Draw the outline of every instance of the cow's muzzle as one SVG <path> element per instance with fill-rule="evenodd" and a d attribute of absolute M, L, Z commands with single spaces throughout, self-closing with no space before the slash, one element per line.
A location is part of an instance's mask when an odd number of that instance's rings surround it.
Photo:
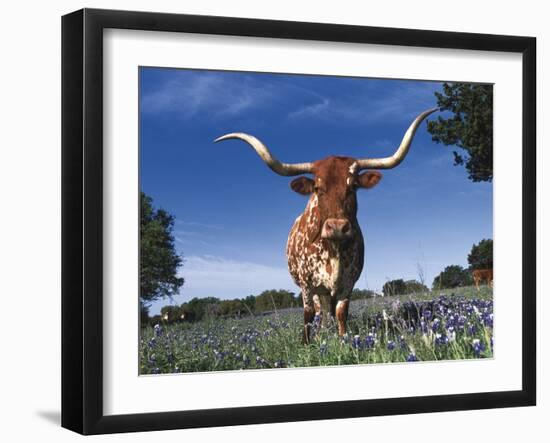
<path fill-rule="evenodd" d="M 321 237 L 325 239 L 336 240 L 346 240 L 350 238 L 352 234 L 352 227 L 350 222 L 346 219 L 329 218 L 324 222 L 322 230 Z"/>

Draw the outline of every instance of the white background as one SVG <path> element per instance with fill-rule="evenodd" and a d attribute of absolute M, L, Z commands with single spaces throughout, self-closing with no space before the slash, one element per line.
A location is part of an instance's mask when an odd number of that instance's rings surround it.
<path fill-rule="evenodd" d="M 508 177 L 515 175 L 521 158 L 521 107 L 521 57 L 517 55 L 471 51 L 386 47 L 372 45 L 334 44 L 258 39 L 120 30 L 110 30 L 104 34 L 104 251 L 105 255 L 104 268 L 104 414 L 120 414 L 276 404 L 515 390 L 521 389 L 521 323 L 517 316 L 521 309 L 521 204 L 521 187 Z M 126 315 L 139 311 L 138 298 L 120 294 L 138 294 L 138 206 L 136 196 L 138 180 L 138 119 L 137 98 L 139 65 L 275 72 L 292 72 L 360 76 L 429 79 L 446 79 L 494 83 L 495 105 L 494 125 L 495 155 L 494 201 L 495 275 L 495 320 L 496 358 L 489 361 L 355 366 L 267 371 L 245 371 L 149 377 L 137 377 L 138 360 L 137 345 L 138 316 Z M 342 379 L 348 382 L 329 385 L 325 384 L 327 377 Z M 326 386 L 322 389 L 303 390 L 302 386 Z M 176 396 L 173 392 L 185 392 L 186 396 Z"/>
<path fill-rule="evenodd" d="M 543 123 L 550 118 L 543 110 L 550 102 L 547 90 L 542 90 L 543 73 L 549 74 L 548 60 L 550 35 L 542 2 L 535 1 L 486 3 L 465 0 L 451 10 L 444 7 L 449 3 L 434 1 L 353 2 L 276 2 L 205 0 L 181 4 L 158 0 L 154 3 L 137 1 L 90 2 L 10 2 L 3 6 L 3 24 L 1 28 L 0 111 L 2 146 L 0 165 L 0 200 L 2 204 L 0 249 L 1 289 L 3 304 L 0 387 L 2 424 L 0 435 L 12 441 L 69 441 L 82 438 L 59 427 L 60 387 L 60 16 L 82 6 L 312 21 L 368 25 L 538 36 L 538 97 L 539 153 L 542 147 Z M 549 435 L 550 391 L 543 377 L 549 366 L 547 346 L 540 346 L 550 339 L 548 326 L 542 323 L 542 313 L 548 309 L 548 301 L 539 296 L 539 383 L 537 407 L 486 411 L 477 411 L 268 425 L 109 436 L 95 438 L 99 440 L 118 439 L 132 441 L 199 439 L 203 441 L 291 441 L 314 438 L 318 441 L 369 439 L 424 441 L 440 437 L 448 441 L 504 441 L 533 437 L 534 441 L 541 441 Z M 541 195 L 548 195 L 548 181 L 542 178 L 543 168 L 550 173 L 549 157 L 539 158 L 539 189 Z M 548 234 L 539 233 L 539 244 L 546 247 L 539 252 L 539 274 L 548 264 Z M 548 201 L 539 211 L 539 226 L 548 221 Z M 539 278 L 539 294 L 548 293 L 548 284 Z"/>

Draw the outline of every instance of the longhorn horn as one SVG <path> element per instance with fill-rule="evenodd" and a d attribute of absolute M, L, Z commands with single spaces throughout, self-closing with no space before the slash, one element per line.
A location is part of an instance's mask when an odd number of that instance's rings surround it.
<path fill-rule="evenodd" d="M 243 133 L 229 133 L 218 138 L 213 142 L 217 142 L 230 139 L 238 139 L 247 142 L 257 153 L 266 164 L 276 173 L 283 176 L 293 176 L 312 172 L 313 167 L 313 163 L 282 163 L 272 155 L 266 146 L 259 140 L 255 137 L 251 135 Z"/>
<path fill-rule="evenodd" d="M 367 158 L 357 160 L 358 169 L 389 169 L 398 166 L 404 159 L 408 152 L 417 129 L 424 119 L 431 114 L 440 109 L 438 108 L 434 108 L 425 111 L 416 117 L 406 132 L 399 147 L 392 156 L 384 158 L 375 158 L 371 159 Z"/>

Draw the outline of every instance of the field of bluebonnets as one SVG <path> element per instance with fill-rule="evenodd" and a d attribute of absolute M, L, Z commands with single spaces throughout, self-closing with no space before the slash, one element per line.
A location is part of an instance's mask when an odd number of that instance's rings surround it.
<path fill-rule="evenodd" d="M 474 288 L 460 288 L 423 294 L 352 301 L 348 323 L 348 334 L 339 338 L 335 324 L 327 328 L 318 328 L 318 319 L 314 320 L 315 337 L 309 345 L 303 345 L 301 339 L 303 328 L 302 309 L 289 309 L 272 312 L 266 315 L 200 321 L 195 323 L 157 324 L 143 328 L 140 337 L 140 374 L 152 374 L 317 366 L 489 358 L 493 356 L 493 310 L 492 289 L 484 286 L 479 292 Z"/>

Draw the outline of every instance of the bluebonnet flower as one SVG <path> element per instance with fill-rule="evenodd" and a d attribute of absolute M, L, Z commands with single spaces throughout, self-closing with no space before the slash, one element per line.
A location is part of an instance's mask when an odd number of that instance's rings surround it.
<path fill-rule="evenodd" d="M 407 362 L 414 362 L 418 361 L 418 359 L 414 353 L 412 351 L 407 357 Z"/>
<path fill-rule="evenodd" d="M 161 335 L 163 330 L 161 325 L 159 324 L 155 324 L 154 327 L 154 333 L 157 337 Z"/>
<path fill-rule="evenodd" d="M 485 348 L 485 347 L 482 342 L 478 339 L 473 339 L 472 342 L 472 346 L 476 357 L 479 357 L 482 351 L 483 352 Z"/>
<path fill-rule="evenodd" d="M 466 321 L 466 317 L 462 315 L 459 315 L 457 322 L 457 324 L 460 330 L 463 330 Z"/>
<path fill-rule="evenodd" d="M 391 341 L 388 341 L 387 345 L 387 349 L 391 351 L 393 351 L 395 348 L 396 347 L 395 342 L 390 340 Z"/>
<path fill-rule="evenodd" d="M 361 339 L 359 335 L 355 335 L 353 338 L 352 343 L 352 347 L 356 349 L 360 348 L 361 346 Z"/>
<path fill-rule="evenodd" d="M 321 323 L 321 315 L 317 314 L 314 317 L 313 322 L 313 326 L 315 327 L 319 327 Z"/>
<path fill-rule="evenodd" d="M 440 319 L 437 318 L 436 317 L 432 323 L 432 327 L 431 327 L 433 332 L 436 332 L 438 330 L 441 323 Z"/>
<path fill-rule="evenodd" d="M 426 334 L 428 332 L 428 328 L 427 323 L 423 320 L 421 320 L 420 323 L 420 329 L 422 333 Z"/>
<path fill-rule="evenodd" d="M 160 368 L 156 367 L 152 369 L 151 372 L 153 374 L 160 374 L 161 372 Z"/>
<path fill-rule="evenodd" d="M 374 347 L 376 339 L 374 333 L 369 333 L 366 337 L 365 341 L 365 345 L 367 349 L 371 349 Z"/>
<path fill-rule="evenodd" d="M 482 315 L 482 319 L 483 323 L 486 327 L 493 327 L 493 314 L 491 313 L 483 313 Z"/>
<path fill-rule="evenodd" d="M 432 314 L 431 310 L 428 309 L 423 311 L 422 315 L 424 318 L 424 319 L 428 321 L 431 320 L 432 316 Z"/>
<path fill-rule="evenodd" d="M 435 336 L 435 345 L 438 346 L 447 345 L 449 341 L 449 338 L 445 335 L 441 335 L 443 334 L 436 333 Z"/>

